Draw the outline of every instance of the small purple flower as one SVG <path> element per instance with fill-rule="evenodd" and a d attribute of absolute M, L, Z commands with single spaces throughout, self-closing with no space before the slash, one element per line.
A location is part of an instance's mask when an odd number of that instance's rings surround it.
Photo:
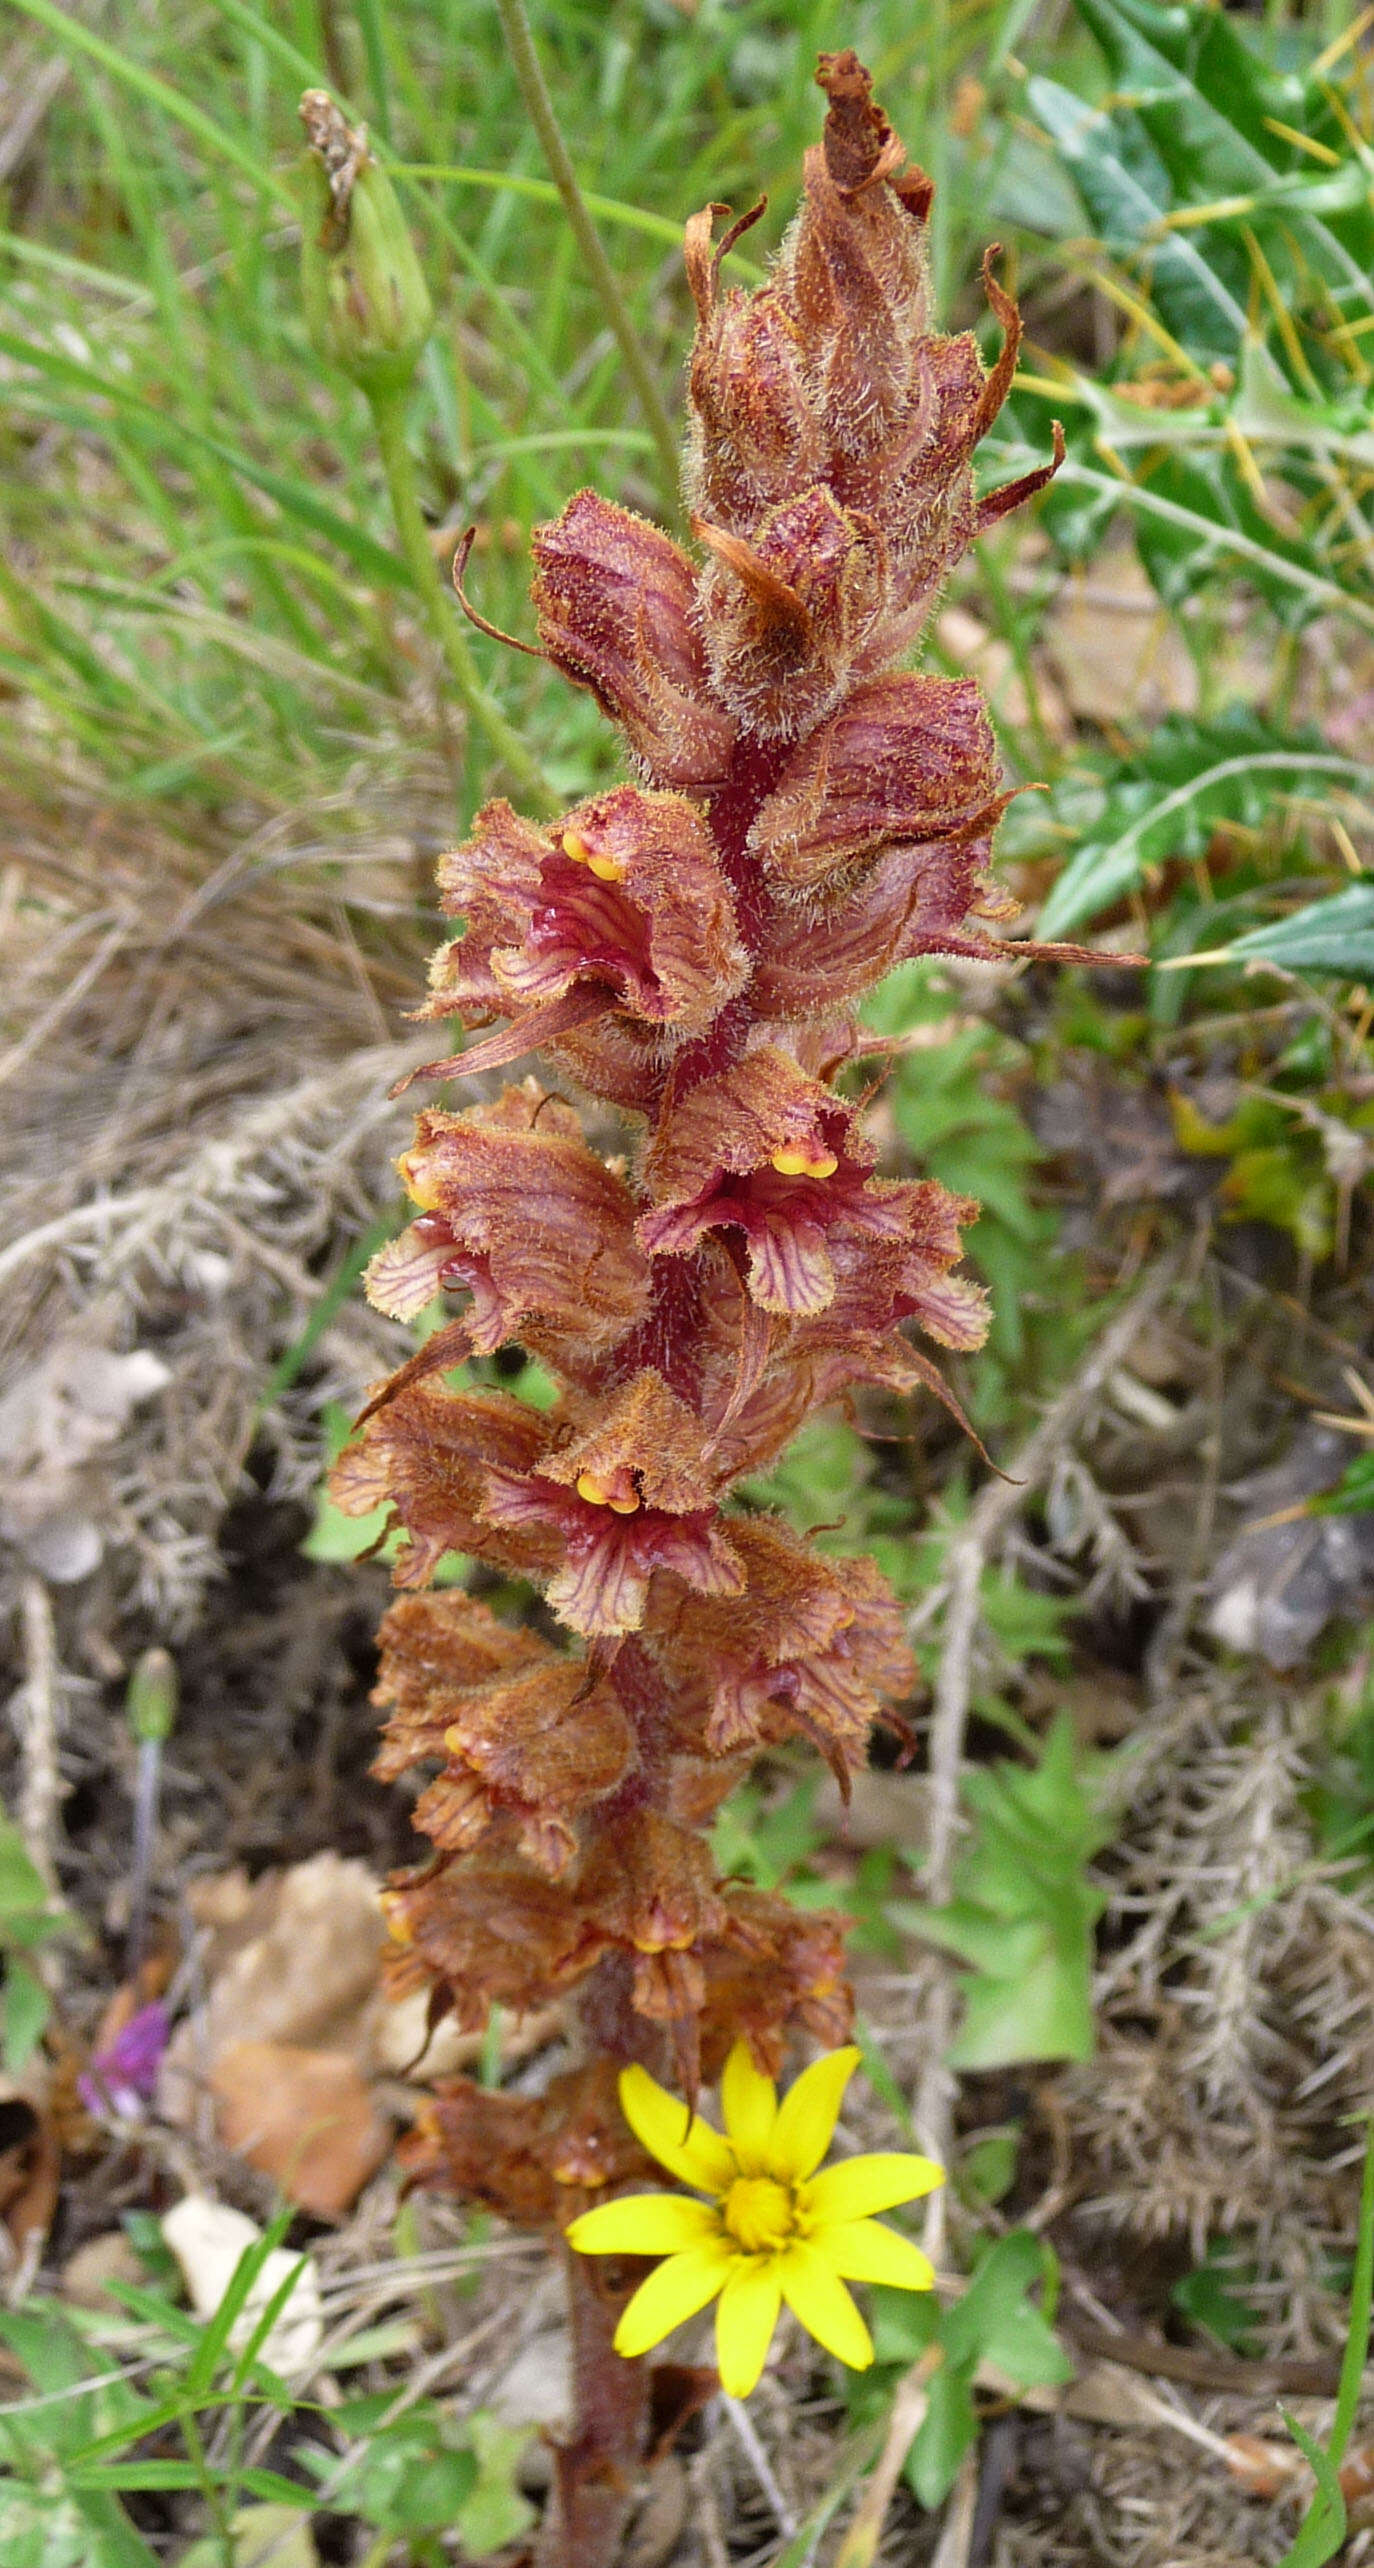
<path fill-rule="evenodd" d="M 89 2112 L 102 2118 L 139 2119 L 144 2104 L 151 2098 L 171 2028 L 168 2012 L 160 2001 L 155 2000 L 139 2009 L 106 2048 L 94 2055 L 87 2071 L 78 2080 L 78 2094 Z"/>

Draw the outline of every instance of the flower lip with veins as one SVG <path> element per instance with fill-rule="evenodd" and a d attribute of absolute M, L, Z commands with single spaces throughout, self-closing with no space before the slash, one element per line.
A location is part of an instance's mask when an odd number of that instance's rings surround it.
<path fill-rule="evenodd" d="M 711 1230 L 743 1232 L 751 1298 L 763 1309 L 796 1317 L 824 1310 L 836 1291 L 831 1242 L 837 1235 L 900 1238 L 905 1230 L 907 1191 L 871 1178 L 873 1152 L 854 1129 L 854 1111 L 803 1072 L 791 1055 L 765 1044 L 717 1077 L 702 1080 L 664 1118 L 645 1167 L 653 1204 L 637 1223 L 638 1244 L 652 1255 L 688 1253 Z"/>
<path fill-rule="evenodd" d="M 650 793 L 622 784 L 579 805 L 552 831 L 540 829 L 497 799 L 478 811 L 470 839 L 440 862 L 445 909 L 466 919 L 465 931 L 437 960 L 425 1015 L 491 1014 L 547 1005 L 580 985 L 598 986 L 635 1021 L 679 1036 L 700 1032 L 744 983 L 749 961 L 739 941 L 733 901 L 700 807 L 680 794 Z"/>
<path fill-rule="evenodd" d="M 913 2243 L 870 2216 L 927 2193 L 944 2181 L 938 2164 L 914 2153 L 874 2153 L 822 2166 L 859 2052 L 851 2046 L 825 2054 L 804 2071 L 781 2101 L 741 2040 L 730 2053 L 721 2083 L 724 2134 L 685 2108 L 638 2065 L 624 2070 L 620 2082 L 622 2109 L 640 2144 L 707 2202 L 679 2193 L 623 2195 L 572 2222 L 567 2239 L 581 2253 L 664 2257 L 626 2306 L 616 2330 L 615 2349 L 626 2358 L 643 2354 L 718 2295 L 716 2334 L 721 2385 L 728 2395 L 744 2398 L 756 2386 L 783 2301 L 816 2340 L 851 2368 L 864 2369 L 873 2361 L 873 2342 L 846 2286 L 847 2279 L 929 2291 L 935 2278 L 930 2261 Z"/>

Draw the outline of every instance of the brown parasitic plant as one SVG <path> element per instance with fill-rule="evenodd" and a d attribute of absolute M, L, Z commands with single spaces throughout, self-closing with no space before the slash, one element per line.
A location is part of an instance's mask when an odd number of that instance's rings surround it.
<path fill-rule="evenodd" d="M 1009 914 L 985 869 L 1006 793 L 977 683 L 901 672 L 946 576 L 980 531 L 1047 482 L 1053 463 L 978 500 L 971 460 L 1010 388 L 1020 330 L 1015 306 L 983 266 L 1003 345 L 989 372 L 971 335 L 937 336 L 929 320 L 925 240 L 930 194 L 849 52 L 821 57 L 824 139 L 807 154 L 803 207 L 758 292 L 721 291 L 721 262 L 754 213 L 713 242 L 714 206 L 687 224 L 686 267 L 697 311 L 686 480 L 698 561 L 646 521 L 584 489 L 532 541 L 542 651 L 622 728 L 637 773 L 545 826 L 494 800 L 439 870 L 445 909 L 465 923 L 435 959 L 427 1016 L 497 1029 L 430 1072 L 495 1073 L 540 1054 L 561 1086 L 527 1075 L 463 1111 L 424 1109 L 400 1166 L 416 1215 L 369 1270 L 370 1298 L 400 1320 L 451 1292 L 463 1309 L 375 1394 L 333 1480 L 344 1510 L 390 1508 L 403 1536 L 377 1694 L 389 1714 L 378 1774 L 431 1769 L 414 1817 L 435 1853 L 388 1890 L 391 1982 L 477 2030 L 493 2005 L 518 2012 L 570 2000 L 578 2064 L 533 2098 L 457 2080 L 438 2088 L 406 2150 L 414 2174 L 554 2234 L 648 2167 L 615 2101 L 622 2065 L 672 2066 L 690 2096 L 741 2039 L 772 2073 L 792 2032 L 841 2043 L 850 2015 L 839 1923 L 717 1876 L 704 1831 L 759 1749 L 798 1735 L 815 1743 L 847 1789 L 874 1725 L 913 1682 L 899 1606 L 872 1565 L 826 1557 L 775 1517 L 730 1506 L 736 1482 L 769 1466 L 811 1413 L 867 1384 L 897 1395 L 944 1386 L 905 1324 L 947 1349 L 975 1349 L 986 1328 L 983 1294 L 955 1271 L 971 1205 L 932 1183 L 880 1179 L 860 1111 L 835 1085 L 861 1048 L 852 1006 L 904 958 L 1001 952 L 981 923 Z M 569 2256 L 578 2414 L 558 2465 L 543 2557 L 587 2568 L 612 2557 L 647 2427 L 645 2367 L 610 2350 L 616 2315 L 643 2266 Z M 534 1583 L 567 1639 L 555 1642 L 430 1579 L 452 1551 Z M 542 1411 L 499 1389 L 453 1387 L 445 1370 L 517 1341 L 549 1371 L 558 1397 Z"/>

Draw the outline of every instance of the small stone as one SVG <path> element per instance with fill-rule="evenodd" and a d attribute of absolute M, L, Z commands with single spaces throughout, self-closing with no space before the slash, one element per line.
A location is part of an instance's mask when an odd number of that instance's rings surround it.
<path fill-rule="evenodd" d="M 112 2304 L 111 2283 L 142 2284 L 146 2279 L 143 2264 L 127 2235 L 121 2229 L 98 2234 L 84 2242 L 66 2261 L 61 2274 L 61 2297 L 82 2309 L 107 2310 Z"/>

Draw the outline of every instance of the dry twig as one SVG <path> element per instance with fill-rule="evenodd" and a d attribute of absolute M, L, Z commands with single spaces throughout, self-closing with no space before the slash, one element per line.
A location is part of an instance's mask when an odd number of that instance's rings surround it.
<path fill-rule="evenodd" d="M 959 1772 L 972 1689 L 973 1653 L 978 1630 L 981 1581 L 998 1536 L 1044 1481 L 1088 1416 L 1102 1388 L 1123 1361 L 1134 1340 L 1171 1291 L 1179 1267 L 1176 1255 L 1160 1260 L 1138 1292 L 1095 1341 L 1078 1370 L 1055 1399 L 1017 1457 L 1007 1478 L 990 1481 L 982 1490 L 963 1529 L 952 1539 L 944 1566 L 945 1626 L 930 1735 L 930 1813 L 924 1894 L 936 1906 L 949 1897 L 958 1815 Z M 916 2119 L 924 2147 L 942 2161 L 948 2154 L 954 2081 L 943 2060 L 952 2030 L 952 1995 L 947 1974 L 940 1974 L 927 2026 L 928 2046 L 917 2094 Z M 925 2247 L 938 2267 L 945 2241 L 945 2190 L 940 2188 L 928 2198 Z"/>

